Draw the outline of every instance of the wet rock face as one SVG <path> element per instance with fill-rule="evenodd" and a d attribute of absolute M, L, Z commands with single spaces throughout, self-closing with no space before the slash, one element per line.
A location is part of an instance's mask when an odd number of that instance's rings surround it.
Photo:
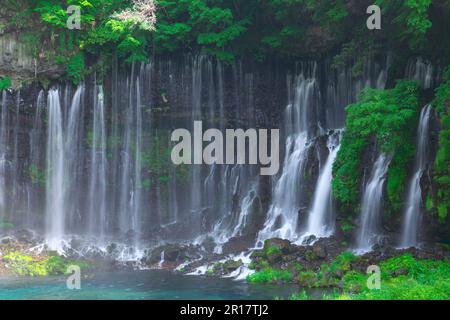
<path fill-rule="evenodd" d="M 247 250 L 254 246 L 254 240 L 255 240 L 254 236 L 250 235 L 251 236 L 243 236 L 231 238 L 227 243 L 223 246 L 222 251 L 224 255 L 234 254 L 238 254 Z"/>
<path fill-rule="evenodd" d="M 281 253 L 285 254 L 289 254 L 291 251 L 291 245 L 290 241 L 282 239 L 276 238 L 272 238 L 274 239 L 269 239 L 264 242 L 264 246 L 263 250 L 269 250 L 270 248 L 274 248 L 278 249 Z"/>
<path fill-rule="evenodd" d="M 20 40 L 19 33 L 12 32 L 0 34 L 0 76 L 10 76 L 13 80 L 13 85 L 18 85 L 20 81 L 33 79 L 38 76 L 53 80 L 60 78 L 64 73 L 64 66 L 57 64 L 53 61 L 42 58 L 38 59 L 34 58 L 29 47 Z"/>
<path fill-rule="evenodd" d="M 258 233 L 262 228 L 264 224 L 266 217 L 266 213 L 263 209 L 263 206 L 260 197 L 254 197 L 250 210 L 250 213 L 246 222 L 246 224 L 243 230 L 243 234 L 252 237 L 256 237 Z"/>
<path fill-rule="evenodd" d="M 141 259 L 141 263 L 149 267 L 159 267 L 173 269 L 184 262 L 189 261 L 193 261 L 199 259 L 206 254 L 200 247 L 191 245 L 185 246 L 174 244 L 166 244 L 147 251 L 146 255 Z"/>
<path fill-rule="evenodd" d="M 243 264 L 242 260 L 228 260 L 223 263 L 218 262 L 214 264 L 212 274 L 216 276 L 221 276 L 228 275 L 240 268 Z"/>

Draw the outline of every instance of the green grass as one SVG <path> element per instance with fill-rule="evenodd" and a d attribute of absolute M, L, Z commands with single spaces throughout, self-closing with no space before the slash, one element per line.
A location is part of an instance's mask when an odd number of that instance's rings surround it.
<path fill-rule="evenodd" d="M 271 283 L 280 281 L 285 282 L 291 282 L 293 278 L 292 273 L 286 270 L 266 269 L 263 270 L 255 273 L 247 277 L 247 281 L 251 283 Z"/>

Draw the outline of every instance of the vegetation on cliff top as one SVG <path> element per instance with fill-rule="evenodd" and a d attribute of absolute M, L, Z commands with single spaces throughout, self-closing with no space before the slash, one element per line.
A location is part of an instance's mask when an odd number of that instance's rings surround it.
<path fill-rule="evenodd" d="M 322 1 L 300 0 L 236 0 L 231 2 L 223 0 L 193 0 L 151 1 L 148 16 L 150 26 L 129 14 L 142 1 L 122 0 L 20 0 L 6 2 L 7 24 L 3 26 L 4 30 L 16 29 L 20 31 L 22 39 L 28 41 L 35 57 L 54 59 L 65 65 L 68 78 L 77 83 L 85 72 L 82 60 L 88 58 L 95 61 L 93 70 L 101 69 L 102 61 L 115 53 L 127 62 L 147 60 L 151 53 L 192 52 L 206 52 L 228 62 L 239 56 L 249 56 L 259 61 L 271 56 L 279 56 L 285 58 L 325 57 L 335 52 L 334 65 L 353 63 L 358 67 L 369 52 L 391 50 L 396 54 L 407 56 L 419 55 L 435 60 L 449 59 L 450 55 L 449 37 L 444 37 L 450 12 L 450 3 L 444 0 L 394 1 L 377 0 L 382 10 L 382 29 L 377 31 L 366 30 L 366 8 L 373 3 L 368 1 L 326 0 Z M 78 5 L 81 10 L 81 30 L 68 30 L 66 23 L 70 15 L 66 10 L 69 5 Z"/>

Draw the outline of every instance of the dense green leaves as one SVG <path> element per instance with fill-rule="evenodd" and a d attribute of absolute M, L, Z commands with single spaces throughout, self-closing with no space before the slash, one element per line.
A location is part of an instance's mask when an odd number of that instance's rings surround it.
<path fill-rule="evenodd" d="M 6 77 L 4 78 L 0 78 L 0 91 L 3 90 L 8 89 L 12 84 L 11 78 L 10 77 Z"/>
<path fill-rule="evenodd" d="M 450 100 L 450 67 L 447 67 L 442 84 L 437 88 L 435 100 L 432 102 L 439 115 L 441 127 L 439 135 L 439 144 L 434 167 L 434 180 L 437 188 L 436 195 L 436 204 L 439 217 L 441 221 L 445 221 L 448 215 L 448 210 L 450 206 L 450 192 L 448 187 L 450 184 L 450 118 L 449 114 Z"/>
<path fill-rule="evenodd" d="M 401 197 L 408 166 L 414 155 L 414 138 L 419 106 L 417 85 L 410 81 L 400 81 L 394 89 L 388 90 L 367 89 L 361 94 L 358 102 L 347 107 L 347 115 L 346 130 L 343 137 L 342 145 L 337 157 L 334 167 L 333 194 L 344 206 L 349 211 L 355 211 L 360 198 L 359 189 L 363 168 L 364 153 L 371 142 L 375 141 L 378 152 L 390 153 L 393 157 L 389 170 L 387 186 L 391 209 L 399 209 L 401 205 Z"/>
<path fill-rule="evenodd" d="M 216 56 L 220 59 L 230 61 L 239 56 L 249 56 L 260 61 L 273 55 L 288 58 L 307 57 L 317 59 L 332 52 L 336 54 L 335 65 L 354 64 L 354 74 L 359 74 L 364 56 L 377 50 L 385 50 L 387 45 L 396 52 L 408 55 L 424 53 L 425 57 L 430 47 L 440 58 L 445 60 L 450 49 L 448 37 L 443 36 L 447 27 L 445 18 L 450 16 L 450 6 L 443 0 L 377 1 L 382 9 L 382 30 L 370 33 L 366 27 L 366 4 L 345 0 L 232 0 L 157 0 L 156 23 L 155 28 L 146 28 L 132 19 L 121 19 L 120 13 L 134 11 L 134 2 L 130 0 L 20 0 L 6 2 L 6 7 L 14 13 L 10 20 L 10 24 L 27 29 L 23 21 L 34 21 L 33 30 L 41 30 L 42 35 L 34 33 L 34 37 L 40 40 L 33 48 L 35 56 L 44 54 L 50 59 L 52 46 L 68 33 L 72 34 L 72 52 L 55 53 L 61 55 L 72 56 L 74 51 L 85 51 L 97 56 L 109 56 L 118 50 L 119 56 L 129 62 L 146 60 L 151 52 L 159 53 L 193 51 L 202 51 Z M 81 10 L 81 30 L 68 30 L 66 24 L 69 14 L 65 11 L 69 5 L 78 5 Z"/>

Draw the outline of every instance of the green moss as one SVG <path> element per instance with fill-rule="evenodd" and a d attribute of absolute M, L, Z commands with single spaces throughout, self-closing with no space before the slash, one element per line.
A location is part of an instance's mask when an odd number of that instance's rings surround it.
<path fill-rule="evenodd" d="M 272 246 L 272 247 L 267 248 L 265 252 L 266 255 L 268 255 L 281 254 L 281 250 L 277 247 L 276 246 Z"/>
<path fill-rule="evenodd" d="M 3 229 L 3 230 L 10 229 L 14 228 L 14 224 L 6 221 L 0 221 L 0 230 Z"/>
<path fill-rule="evenodd" d="M 353 224 L 346 220 L 345 220 L 341 222 L 340 227 L 343 232 L 349 232 L 354 230 L 355 228 L 355 226 Z"/>
<path fill-rule="evenodd" d="M 46 172 L 43 170 L 39 169 L 36 165 L 32 164 L 33 165 L 30 165 L 28 169 L 32 184 L 37 185 L 41 187 L 45 187 L 46 183 Z"/>
<path fill-rule="evenodd" d="M 310 287 L 317 286 L 318 277 L 317 277 L 316 273 L 315 273 L 311 271 L 303 271 L 305 272 L 300 272 L 298 275 L 298 280 L 299 284 L 306 287 Z"/>

